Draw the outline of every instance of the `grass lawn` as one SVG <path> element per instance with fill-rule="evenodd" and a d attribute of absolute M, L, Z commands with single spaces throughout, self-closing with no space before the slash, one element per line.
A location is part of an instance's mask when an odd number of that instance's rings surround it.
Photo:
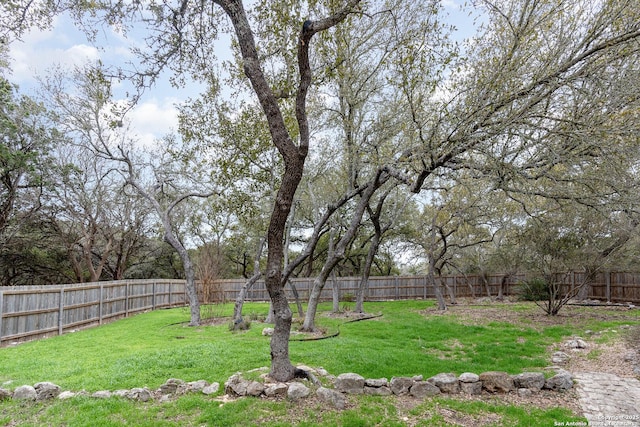
<path fill-rule="evenodd" d="M 572 308 L 568 314 L 552 319 L 531 303 L 489 304 L 473 307 L 454 306 L 444 314 L 437 312 L 430 301 L 366 303 L 367 312 L 382 315 L 374 319 L 345 324 L 345 318 L 328 315 L 329 305 L 321 305 L 317 323 L 329 333 L 339 330 L 339 337 L 317 341 L 300 341 L 304 336 L 293 335 L 289 346 L 292 363 L 324 368 L 333 374 L 355 372 L 369 378 L 422 375 L 426 378 L 442 372 L 460 373 L 499 370 L 514 374 L 526 371 L 541 371 L 548 365 L 549 353 L 566 336 L 610 330 L 618 326 L 640 323 L 637 310 L 621 311 L 605 316 L 594 308 Z M 250 331 L 230 333 L 226 319 L 196 328 L 185 326 L 190 316 L 185 308 L 146 313 L 95 328 L 0 349 L 0 387 L 12 389 L 20 385 L 49 380 L 70 391 L 116 390 L 137 387 L 157 388 L 169 378 L 179 378 L 187 381 L 204 380 L 223 383 L 233 373 L 270 365 L 269 340 L 261 334 L 264 324 L 254 319 Z M 425 400 L 351 396 L 346 411 L 332 410 L 313 398 L 301 403 L 250 398 L 224 403 L 215 399 L 221 396 L 188 395 L 168 402 L 139 403 L 120 398 L 101 400 L 86 397 L 41 403 L 0 401 L 0 426 L 110 426 L 131 425 L 135 426 L 324 425 L 364 426 L 379 425 L 554 425 L 554 421 L 579 421 L 584 419 L 563 408 L 537 408 L 499 399 L 469 400 L 461 396 Z M 245 317 L 260 319 L 267 315 L 268 304 L 245 304 Z M 210 309 L 223 319 L 232 313 L 231 304 Z M 604 340 L 616 338 L 605 333 L 599 339 Z"/>

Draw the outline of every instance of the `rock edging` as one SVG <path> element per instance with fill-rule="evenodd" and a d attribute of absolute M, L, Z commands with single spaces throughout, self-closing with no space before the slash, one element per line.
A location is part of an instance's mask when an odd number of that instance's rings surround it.
<path fill-rule="evenodd" d="M 267 374 L 269 368 L 261 368 L 248 372 L 267 371 L 259 376 L 260 381 L 247 379 L 239 372 L 231 376 L 224 384 L 224 391 L 228 397 L 238 397 L 249 396 L 271 398 L 286 398 L 293 401 L 314 395 L 338 409 L 345 409 L 347 395 L 411 396 L 420 399 L 441 394 L 458 394 L 477 395 L 484 391 L 490 393 L 503 393 L 516 392 L 521 396 L 525 397 L 544 389 L 562 392 L 573 387 L 573 378 L 569 372 L 561 369 L 553 376 L 547 379 L 542 372 L 529 372 L 513 375 L 499 371 L 491 371 L 478 374 L 466 372 L 458 376 L 452 373 L 442 373 L 424 380 L 422 376 L 367 379 L 356 373 L 344 373 L 335 377 L 322 368 L 313 369 L 303 365 L 298 368 L 309 373 L 309 379 L 295 380 L 285 383 L 274 381 Z M 162 402 L 189 393 L 199 392 L 208 395 L 217 394 L 220 388 L 220 383 L 210 383 L 205 380 L 186 382 L 180 379 L 170 378 L 157 391 L 146 388 L 134 388 L 127 390 L 85 392 L 62 391 L 59 386 L 50 382 L 39 382 L 33 386 L 25 385 L 17 387 L 13 392 L 0 387 L 0 400 L 8 399 L 42 401 L 56 398 L 67 399 L 79 396 L 84 396 L 100 399 L 115 397 L 121 397 L 143 402 L 154 400 Z M 324 378 L 326 385 L 317 379 L 316 375 Z"/>
<path fill-rule="evenodd" d="M 452 373 L 442 373 L 424 380 L 422 376 L 385 378 L 368 379 L 356 373 L 343 373 L 336 377 L 328 374 L 323 368 L 315 369 L 304 366 L 299 368 L 325 378 L 330 385 L 316 387 L 315 395 L 339 409 L 344 408 L 346 395 L 362 395 L 401 396 L 406 395 L 421 399 L 430 396 L 442 394 L 480 394 L 484 391 L 490 393 L 504 393 L 515 392 L 524 397 L 544 389 L 561 392 L 571 389 L 573 385 L 572 374 L 559 368 L 557 374 L 547 379 L 542 372 L 527 372 L 511 376 L 505 372 L 495 371 L 485 372 L 479 375 L 467 371 L 459 376 Z M 313 394 L 315 386 L 311 384 L 305 385 L 306 380 L 297 380 L 287 383 L 273 382 L 267 374 L 260 375 L 261 381 L 245 379 L 240 372 L 229 377 L 224 389 L 227 395 L 239 397 L 245 396 L 284 397 L 294 400 L 307 397 Z"/>

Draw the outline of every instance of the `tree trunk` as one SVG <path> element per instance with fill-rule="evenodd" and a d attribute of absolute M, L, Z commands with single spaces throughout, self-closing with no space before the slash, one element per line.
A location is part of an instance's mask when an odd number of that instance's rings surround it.
<path fill-rule="evenodd" d="M 300 318 L 304 317 L 304 312 L 297 288 L 293 282 L 289 280 L 288 283 L 291 288 L 297 308 L 298 314 Z"/>
<path fill-rule="evenodd" d="M 335 271 L 332 271 L 331 275 L 332 289 L 332 302 L 333 304 L 332 309 L 332 313 L 340 313 L 340 306 L 339 308 L 340 301 L 340 283 L 336 278 Z"/>
<path fill-rule="evenodd" d="M 288 131 L 278 100 L 265 76 L 261 67 L 262 61 L 258 53 L 251 26 L 241 1 L 233 0 L 215 0 L 224 10 L 231 21 L 238 40 L 238 45 L 243 59 L 244 71 L 250 82 L 267 120 L 272 141 L 283 160 L 284 169 L 269 223 L 267 238 L 268 251 L 265 278 L 265 284 L 272 303 L 272 311 L 275 322 L 274 332 L 271 339 L 271 369 L 270 376 L 277 381 L 289 381 L 294 377 L 295 369 L 290 362 L 288 345 L 292 316 L 284 289 L 286 282 L 283 278 L 284 239 L 287 220 L 293 203 L 295 194 L 302 177 L 306 157 L 309 149 L 310 133 L 306 108 L 306 100 L 311 81 L 311 70 L 309 58 L 309 47 L 314 34 L 328 29 L 343 21 L 361 0 L 350 0 L 344 7 L 328 17 L 315 21 L 305 20 L 300 32 L 298 43 L 298 59 L 299 83 L 295 101 L 295 113 L 298 126 L 298 142 L 295 144 Z"/>
<path fill-rule="evenodd" d="M 343 257 L 346 250 L 353 240 L 369 202 L 375 191 L 389 179 L 389 175 L 379 170 L 376 176 L 362 193 L 361 198 L 355 210 L 349 227 L 336 246 L 333 255 L 328 257 L 321 271 L 314 281 L 313 288 L 310 295 L 307 311 L 303 325 L 302 330 L 307 332 L 311 332 L 315 330 L 315 316 L 317 311 L 318 301 L 322 290 L 332 270 Z"/>
<path fill-rule="evenodd" d="M 197 326 L 201 324 L 200 309 L 200 305 L 196 285 L 195 271 L 187 250 L 172 232 L 170 223 L 165 215 L 163 215 L 163 221 L 165 229 L 165 241 L 171 245 L 178 253 L 183 264 L 185 275 L 187 296 L 189 301 L 190 313 L 190 321 L 189 326 Z"/>
<path fill-rule="evenodd" d="M 504 295 L 503 295 L 506 282 L 510 276 L 509 274 L 505 274 L 502 278 L 499 285 L 498 294 L 496 298 L 496 300 L 501 301 L 505 300 L 504 299 Z"/>
<path fill-rule="evenodd" d="M 235 302 L 233 315 L 234 329 L 240 329 L 244 322 L 242 315 L 243 304 L 249 289 L 253 286 L 262 275 L 260 268 L 260 260 L 266 239 L 261 238 L 258 244 L 254 261 L 254 274 L 242 287 Z"/>
<path fill-rule="evenodd" d="M 447 307 L 446 308 L 446 303 L 444 297 L 442 293 L 441 284 L 436 280 L 435 269 L 431 260 L 430 262 L 429 270 L 427 276 L 428 281 L 433 287 L 436 298 L 438 305 L 438 309 L 442 311 L 446 311 Z"/>
<path fill-rule="evenodd" d="M 368 280 L 370 276 L 370 273 L 374 258 L 378 251 L 381 238 L 376 228 L 376 233 L 371 241 L 360 283 L 356 292 L 356 302 L 354 311 L 358 313 L 364 313 L 363 302 L 364 304 L 364 297 L 368 284 Z"/>
<path fill-rule="evenodd" d="M 444 287 L 445 287 L 449 295 L 451 304 L 457 304 L 455 292 L 453 288 L 447 284 L 446 280 L 444 283 Z M 441 278 L 439 277 L 438 278 L 441 282 Z"/>
<path fill-rule="evenodd" d="M 332 313 L 338 313 L 340 310 L 339 306 L 340 300 L 340 291 L 339 284 L 336 279 L 335 271 L 332 269 L 330 274 L 332 286 Z M 335 254 L 335 228 L 332 227 L 329 234 L 328 251 L 327 258 L 332 259 Z"/>
<path fill-rule="evenodd" d="M 486 272 L 482 272 L 484 273 L 481 273 L 480 278 L 486 290 L 487 296 L 487 297 L 492 298 L 489 281 Z"/>
<path fill-rule="evenodd" d="M 234 330 L 238 329 L 242 329 L 244 322 L 242 315 L 242 311 L 244 302 L 247 294 L 250 289 L 258 280 L 263 274 L 259 271 L 251 277 L 242 287 L 237 297 L 234 305 L 233 320 L 234 326 Z"/>

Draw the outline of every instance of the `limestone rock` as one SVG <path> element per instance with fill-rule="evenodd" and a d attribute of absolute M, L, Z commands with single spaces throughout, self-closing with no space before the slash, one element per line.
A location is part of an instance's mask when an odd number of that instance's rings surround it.
<path fill-rule="evenodd" d="M 151 393 L 148 389 L 144 388 L 132 388 L 126 396 L 127 398 L 143 402 L 148 402 L 146 401 L 152 400 L 153 397 Z"/>
<path fill-rule="evenodd" d="M 341 392 L 351 394 L 362 394 L 364 391 L 365 379 L 360 375 L 353 373 L 346 373 L 338 376 L 335 383 L 336 389 Z"/>
<path fill-rule="evenodd" d="M 458 377 L 458 380 L 462 383 L 475 383 L 479 381 L 479 377 L 476 373 L 465 372 Z"/>
<path fill-rule="evenodd" d="M 180 379 L 170 378 L 165 383 L 160 386 L 160 393 L 164 395 L 173 394 L 177 394 L 182 391 L 186 388 L 184 381 Z"/>
<path fill-rule="evenodd" d="M 401 395 L 408 394 L 410 390 L 414 383 L 414 379 L 407 377 L 393 377 L 390 382 L 390 388 L 392 392 L 396 395 Z"/>
<path fill-rule="evenodd" d="M 441 389 L 434 384 L 428 381 L 416 381 L 411 387 L 409 392 L 413 397 L 420 398 L 424 398 L 428 396 L 436 395 L 441 393 Z"/>
<path fill-rule="evenodd" d="M 565 344 L 566 347 L 572 349 L 584 349 L 588 348 L 588 345 L 583 339 L 579 337 L 575 337 L 575 338 L 568 341 Z"/>
<path fill-rule="evenodd" d="M 12 394 L 9 390 L 2 388 L 0 388 L 0 401 L 10 399 L 12 395 Z"/>
<path fill-rule="evenodd" d="M 269 328 L 264 328 L 262 331 L 262 335 L 265 336 L 272 336 L 274 332 L 274 328 L 267 327 Z"/>
<path fill-rule="evenodd" d="M 513 376 L 513 378 L 515 387 L 519 389 L 524 388 L 538 391 L 538 390 L 542 389 L 545 383 L 545 377 L 543 373 L 533 372 L 526 372 Z"/>
<path fill-rule="evenodd" d="M 16 388 L 13 393 L 13 398 L 19 400 L 36 400 L 37 396 L 37 392 L 36 392 L 35 388 L 29 385 L 24 385 Z"/>
<path fill-rule="evenodd" d="M 112 393 L 110 391 L 106 390 L 101 390 L 103 391 L 97 391 L 92 394 L 91 397 L 96 398 L 103 399 L 107 399 L 112 397 Z"/>
<path fill-rule="evenodd" d="M 329 375 L 328 371 L 326 371 L 323 367 L 322 369 L 321 367 L 316 369 L 318 375 L 323 377 L 327 377 L 325 376 Z"/>
<path fill-rule="evenodd" d="M 517 393 L 519 397 L 531 397 L 533 394 L 532 390 L 529 388 L 518 388 Z"/>
<path fill-rule="evenodd" d="M 250 381 L 246 388 L 246 395 L 251 396 L 259 396 L 264 392 L 265 388 L 265 387 L 262 383 L 255 381 Z"/>
<path fill-rule="evenodd" d="M 341 410 L 345 409 L 346 404 L 346 400 L 345 396 L 341 393 L 335 390 L 329 389 L 324 387 L 320 387 L 316 393 L 319 398 L 323 401 L 330 404 L 337 409 Z"/>
<path fill-rule="evenodd" d="M 385 377 L 380 379 L 366 379 L 364 385 L 367 387 L 383 387 L 388 386 L 388 381 Z"/>
<path fill-rule="evenodd" d="M 266 396 L 270 397 L 283 396 L 287 394 L 288 386 L 287 384 L 283 383 L 272 383 L 265 388 L 264 393 Z"/>
<path fill-rule="evenodd" d="M 573 380 L 572 376 L 569 372 L 564 370 L 560 370 L 556 375 L 546 380 L 544 388 L 556 391 L 564 391 L 573 388 Z"/>
<path fill-rule="evenodd" d="M 188 382 L 187 385 L 188 386 L 190 390 L 198 392 L 198 391 L 202 391 L 204 388 L 209 386 L 211 384 L 205 380 L 197 380 L 199 381 Z"/>
<path fill-rule="evenodd" d="M 553 353 L 552 358 L 551 360 L 553 364 L 559 365 L 563 365 L 567 363 L 569 361 L 570 357 L 569 355 L 563 352 L 558 351 L 558 352 Z"/>
<path fill-rule="evenodd" d="M 428 379 L 427 381 L 439 388 L 442 393 L 446 393 L 453 394 L 460 392 L 460 388 L 457 376 L 452 373 L 441 373 Z"/>
<path fill-rule="evenodd" d="M 287 392 L 287 397 L 291 400 L 296 400 L 307 397 L 311 392 L 311 390 L 303 384 L 299 382 L 292 382 L 289 386 Z"/>
<path fill-rule="evenodd" d="M 61 400 L 66 400 L 72 398 L 76 396 L 76 393 L 69 391 L 63 391 L 56 397 Z"/>
<path fill-rule="evenodd" d="M 476 381 L 478 382 L 461 382 L 460 385 L 461 392 L 465 394 L 473 395 L 477 395 L 481 394 L 483 385 L 481 381 Z"/>
<path fill-rule="evenodd" d="M 225 393 L 233 395 L 241 396 L 245 396 L 247 393 L 247 387 L 249 386 L 250 382 L 242 377 L 240 373 L 238 373 L 231 376 L 225 384 Z"/>
<path fill-rule="evenodd" d="M 34 385 L 34 389 L 36 390 L 37 395 L 36 400 L 40 401 L 52 399 L 58 396 L 61 392 L 61 388 L 57 385 L 50 382 L 39 382 Z"/>
<path fill-rule="evenodd" d="M 483 387 L 486 390 L 490 392 L 499 392 L 506 393 L 515 389 L 514 382 L 510 375 L 505 372 L 494 371 L 491 371 L 480 374 L 479 377 L 480 381 L 482 381 Z"/>
<path fill-rule="evenodd" d="M 217 382 L 211 383 L 213 384 L 208 385 L 202 389 L 202 393 L 206 395 L 209 395 L 217 393 L 220 387 L 220 384 Z"/>
<path fill-rule="evenodd" d="M 371 387 L 365 386 L 364 389 L 364 394 L 369 395 L 385 396 L 389 396 L 393 394 L 391 390 L 388 386 L 376 387 Z"/>
<path fill-rule="evenodd" d="M 126 398 L 129 392 L 129 390 L 125 389 L 120 389 L 113 392 L 112 395 L 115 396 L 122 398 Z"/>

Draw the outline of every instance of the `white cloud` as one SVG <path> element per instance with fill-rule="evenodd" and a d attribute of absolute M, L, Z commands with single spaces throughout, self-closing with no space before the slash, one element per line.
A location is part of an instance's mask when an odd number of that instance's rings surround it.
<path fill-rule="evenodd" d="M 50 29 L 42 30 L 35 28 L 25 34 L 20 41 L 14 41 L 10 47 L 9 55 L 12 59 L 11 65 L 12 71 L 12 81 L 21 85 L 35 85 L 36 77 L 45 75 L 47 70 L 56 67 L 68 69 L 101 59 L 107 64 L 109 60 L 120 61 L 132 55 L 125 40 L 114 32 L 108 30 L 100 32 L 100 36 L 105 40 L 103 49 L 99 49 L 88 43 L 86 36 L 83 32 L 77 29 L 69 17 L 62 16 L 55 18 Z"/>
<path fill-rule="evenodd" d="M 461 6 L 454 0 L 441 0 L 441 3 L 444 7 L 449 8 L 458 8 Z"/>
<path fill-rule="evenodd" d="M 174 98 L 165 98 L 161 100 L 154 98 L 136 106 L 127 116 L 130 122 L 134 137 L 142 146 L 149 147 L 153 146 L 155 140 L 177 129 L 178 125 L 178 111 L 174 104 L 178 101 Z"/>

